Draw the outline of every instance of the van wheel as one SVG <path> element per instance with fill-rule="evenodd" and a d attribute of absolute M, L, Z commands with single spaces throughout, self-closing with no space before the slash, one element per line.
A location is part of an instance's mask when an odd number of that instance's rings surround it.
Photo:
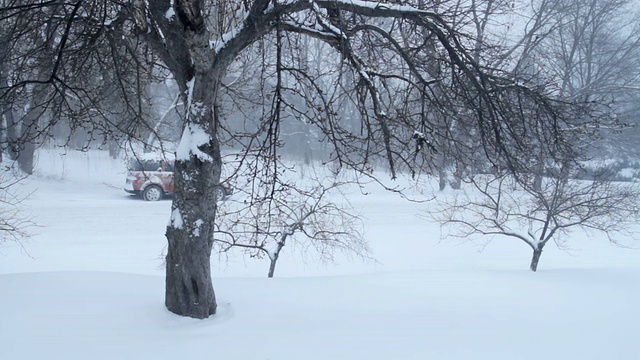
<path fill-rule="evenodd" d="M 146 187 L 142 194 L 143 199 L 147 201 L 158 201 L 163 198 L 163 193 L 162 189 L 158 186 L 154 185 L 149 185 L 151 186 Z"/>
<path fill-rule="evenodd" d="M 217 201 L 223 201 L 226 199 L 227 195 L 226 189 L 222 186 L 216 186 L 215 191 Z"/>

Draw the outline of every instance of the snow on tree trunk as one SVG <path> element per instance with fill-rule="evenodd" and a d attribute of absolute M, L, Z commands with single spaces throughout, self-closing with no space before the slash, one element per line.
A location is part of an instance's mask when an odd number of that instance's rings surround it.
<path fill-rule="evenodd" d="M 270 265 L 268 273 L 268 278 L 272 278 L 274 277 L 276 265 L 279 258 L 279 255 L 284 246 L 285 246 L 287 237 L 293 233 L 288 232 L 284 232 L 278 242 L 274 251 L 268 253 L 270 260 Z M 294 232 L 296 230 L 290 230 Z"/>
<path fill-rule="evenodd" d="M 213 113 L 217 82 L 206 77 L 196 75 L 195 81 L 190 84 L 189 97 L 189 111 L 181 141 L 177 151 L 174 173 L 175 189 L 171 219 L 167 229 L 168 250 L 166 258 L 166 285 L 165 302 L 168 309 L 176 314 L 198 318 L 205 318 L 216 313 L 217 306 L 210 271 L 210 257 L 213 241 L 214 224 L 216 209 L 216 194 L 215 189 L 219 182 L 221 171 L 221 155 L 216 133 L 217 124 Z"/>

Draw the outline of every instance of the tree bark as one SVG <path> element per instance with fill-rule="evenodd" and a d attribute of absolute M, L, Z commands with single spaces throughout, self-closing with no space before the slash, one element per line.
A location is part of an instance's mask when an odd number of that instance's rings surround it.
<path fill-rule="evenodd" d="M 13 111 L 11 107 L 10 101 L 3 99 L 0 103 L 0 162 L 2 162 L 4 152 L 7 151 L 11 154 L 12 150 L 11 148 L 12 134 L 14 126 Z M 4 72 L 2 68 L 0 68 L 0 88 L 7 88 L 8 86 L 7 80 Z M 4 67 L 4 65 L 0 63 L 0 66 Z M 1 45 L 5 46 L 4 41 Z M 14 159 L 13 155 L 10 156 Z"/>
<path fill-rule="evenodd" d="M 33 141 L 28 141 L 23 144 L 20 149 L 17 156 L 17 161 L 20 168 L 25 174 L 32 175 L 34 170 L 34 160 L 36 145 Z"/>
<path fill-rule="evenodd" d="M 533 190 L 537 192 L 541 192 L 542 190 L 542 186 L 544 171 L 544 158 L 542 154 L 541 153 L 538 157 L 538 162 L 535 166 L 535 170 L 533 182 Z"/>
<path fill-rule="evenodd" d="M 451 188 L 455 190 L 460 190 L 462 186 L 463 167 L 464 166 L 457 162 L 456 161 L 455 170 L 453 174 L 453 179 L 450 183 Z"/>
<path fill-rule="evenodd" d="M 275 269 L 278 257 L 278 255 L 277 254 L 274 258 L 270 259 L 270 265 L 268 274 L 268 278 L 272 278 L 274 277 Z"/>
<path fill-rule="evenodd" d="M 166 260 L 166 283 L 165 302 L 168 309 L 176 314 L 198 318 L 205 318 L 215 313 L 217 305 L 211 278 L 210 265 L 216 207 L 216 194 L 214 190 L 219 181 L 220 173 L 220 158 L 219 149 L 214 150 L 215 146 L 211 146 L 210 159 L 204 161 L 192 153 L 189 160 L 177 160 L 175 164 L 174 177 L 176 186 L 172 208 L 172 218 L 166 234 L 168 245 Z M 212 139 L 209 145 L 216 142 Z"/>
<path fill-rule="evenodd" d="M 167 235 L 169 246 L 166 261 L 166 281 L 165 304 L 168 310 L 179 315 L 203 319 L 216 313 L 217 305 L 210 272 L 210 256 L 212 242 L 201 239 L 190 239 L 189 235 L 184 232 L 174 228 L 168 228 Z"/>
<path fill-rule="evenodd" d="M 215 189 L 220 180 L 222 162 L 216 131 L 218 124 L 214 104 L 219 82 L 208 77 L 206 73 L 197 73 L 191 90 L 192 94 L 182 140 L 178 150 L 174 173 L 175 189 L 171 221 L 167 230 L 168 250 L 166 260 L 166 283 L 165 302 L 168 309 L 176 314 L 198 318 L 205 318 L 216 313 L 217 306 L 210 271 L 210 258 L 214 234 L 214 224 L 217 205 Z M 204 131 L 208 136 L 209 141 L 203 144 L 190 139 L 200 131 Z"/>
<path fill-rule="evenodd" d="M 46 97 L 48 93 L 46 85 L 37 84 L 34 88 L 31 96 L 30 107 L 29 111 L 23 116 L 20 136 L 18 140 L 19 146 L 17 146 L 17 161 L 21 170 L 27 174 L 32 175 L 34 170 L 34 160 L 35 152 L 40 140 L 44 134 L 39 128 L 39 124 L 41 121 L 41 117 L 46 116 L 46 107 L 42 105 L 46 102 Z"/>
<path fill-rule="evenodd" d="M 542 253 L 542 248 L 543 247 L 539 246 L 534 249 L 532 258 L 530 266 L 530 269 L 534 272 L 538 271 L 537 270 L 538 265 L 540 257 Z"/>
<path fill-rule="evenodd" d="M 439 182 L 439 191 L 443 191 L 446 187 L 447 182 L 446 173 L 443 167 L 440 167 L 438 170 Z"/>
<path fill-rule="evenodd" d="M 269 255 L 270 261 L 270 266 L 268 274 L 268 278 L 273 278 L 277 261 L 279 259 L 279 255 L 284 246 L 285 246 L 287 237 L 293 233 L 289 233 L 285 232 L 282 236 L 280 240 L 281 241 L 278 241 L 276 249 L 273 253 Z"/>

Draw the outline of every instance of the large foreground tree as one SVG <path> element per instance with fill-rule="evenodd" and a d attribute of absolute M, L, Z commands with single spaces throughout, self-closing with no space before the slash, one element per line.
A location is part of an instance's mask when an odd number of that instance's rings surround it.
<path fill-rule="evenodd" d="M 57 25 L 48 27 L 46 64 L 43 71 L 25 71 L 2 86 L 0 99 L 9 103 L 20 92 L 44 87 L 47 100 L 39 109 L 50 109 L 52 104 L 62 104 L 61 109 L 104 109 L 94 86 L 89 92 L 77 79 L 90 76 L 91 69 L 104 68 L 103 83 L 117 83 L 129 112 L 122 114 L 134 125 L 141 112 L 130 94 L 129 78 L 139 78 L 157 66 L 177 82 L 185 108 L 182 137 L 176 153 L 175 178 L 176 190 L 167 232 L 168 248 L 166 259 L 166 307 L 177 314 L 204 319 L 216 312 L 216 301 L 210 273 L 210 259 L 216 221 L 216 187 L 221 181 L 222 164 L 221 145 L 227 141 L 273 158 L 266 166 L 275 166 L 283 138 L 280 132 L 285 122 L 302 122 L 311 127 L 327 145 L 328 158 L 338 170 L 347 167 L 369 175 L 381 159 L 393 179 L 401 170 L 417 174 L 433 165 L 433 154 L 444 143 L 464 164 L 482 157 L 484 164 L 517 173 L 527 173 L 535 163 L 532 150 L 544 147 L 551 158 L 570 154 L 561 131 L 577 110 L 575 106 L 557 106 L 540 87 L 531 87 L 512 73 L 482 67 L 478 57 L 478 40 L 474 35 L 472 13 L 461 1 L 252 0 L 71 1 L 65 2 L 52 0 L 33 4 L 27 1 L 5 1 L 0 17 L 5 26 L 19 28 L 37 15 L 45 14 Z M 259 54 L 250 60 L 264 63 L 260 99 L 253 99 L 261 110 L 247 113 L 244 120 L 254 126 L 239 132 L 229 125 L 230 110 L 224 103 L 253 95 L 244 82 L 228 80 L 238 76 L 238 64 L 246 53 Z M 332 52 L 324 67 L 302 66 L 295 56 L 304 42 L 325 43 Z M 37 63 L 40 46 L 22 38 L 32 60 L 24 64 Z M 260 178 L 260 171 L 250 186 L 273 186 L 274 182 Z M 135 129 L 118 124 L 115 128 L 135 135 Z M 120 56 L 136 71 L 121 69 Z M 532 129 L 542 135 L 531 138 L 526 133 Z M 10 44 L 21 38 L 20 32 L 15 32 Z"/>

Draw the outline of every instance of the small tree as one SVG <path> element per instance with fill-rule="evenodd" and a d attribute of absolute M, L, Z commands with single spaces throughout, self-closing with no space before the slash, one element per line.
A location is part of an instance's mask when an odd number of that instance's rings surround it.
<path fill-rule="evenodd" d="M 322 261 L 332 261 L 336 252 L 341 252 L 363 258 L 369 258 L 370 250 L 362 235 L 362 222 L 360 217 L 349 207 L 344 204 L 337 204 L 332 197 L 337 194 L 339 199 L 344 200 L 339 190 L 349 182 L 334 182 L 332 178 L 328 181 L 304 179 L 304 184 L 296 184 L 290 179 L 284 180 L 279 176 L 275 176 L 271 184 L 264 184 L 253 194 L 248 197 L 252 200 L 245 202 L 230 201 L 219 207 L 220 224 L 215 237 L 220 252 L 227 252 L 235 248 L 244 249 L 249 256 L 255 258 L 269 257 L 270 263 L 268 273 L 269 278 L 274 276 L 276 266 L 284 247 L 288 244 L 294 243 L 306 250 L 311 249 L 317 253 Z M 233 196 L 240 197 L 247 195 L 241 193 Z"/>
<path fill-rule="evenodd" d="M 627 226 L 640 219 L 639 210 L 640 191 L 637 184 L 594 180 L 577 180 L 569 179 L 565 176 L 550 176 L 543 179 L 541 187 L 533 186 L 523 186 L 511 176 L 503 175 L 486 175 L 471 179 L 465 192 L 449 197 L 443 195 L 439 197 L 439 208 L 429 212 L 430 217 L 434 218 L 449 230 L 450 235 L 461 238 L 468 238 L 475 235 L 504 236 L 520 240 L 530 246 L 533 252 L 530 269 L 536 272 L 544 246 L 552 240 L 561 249 L 569 239 L 571 229 L 581 229 L 588 233 L 595 232 L 605 234 L 612 243 L 617 243 L 614 235 L 633 235 Z"/>

